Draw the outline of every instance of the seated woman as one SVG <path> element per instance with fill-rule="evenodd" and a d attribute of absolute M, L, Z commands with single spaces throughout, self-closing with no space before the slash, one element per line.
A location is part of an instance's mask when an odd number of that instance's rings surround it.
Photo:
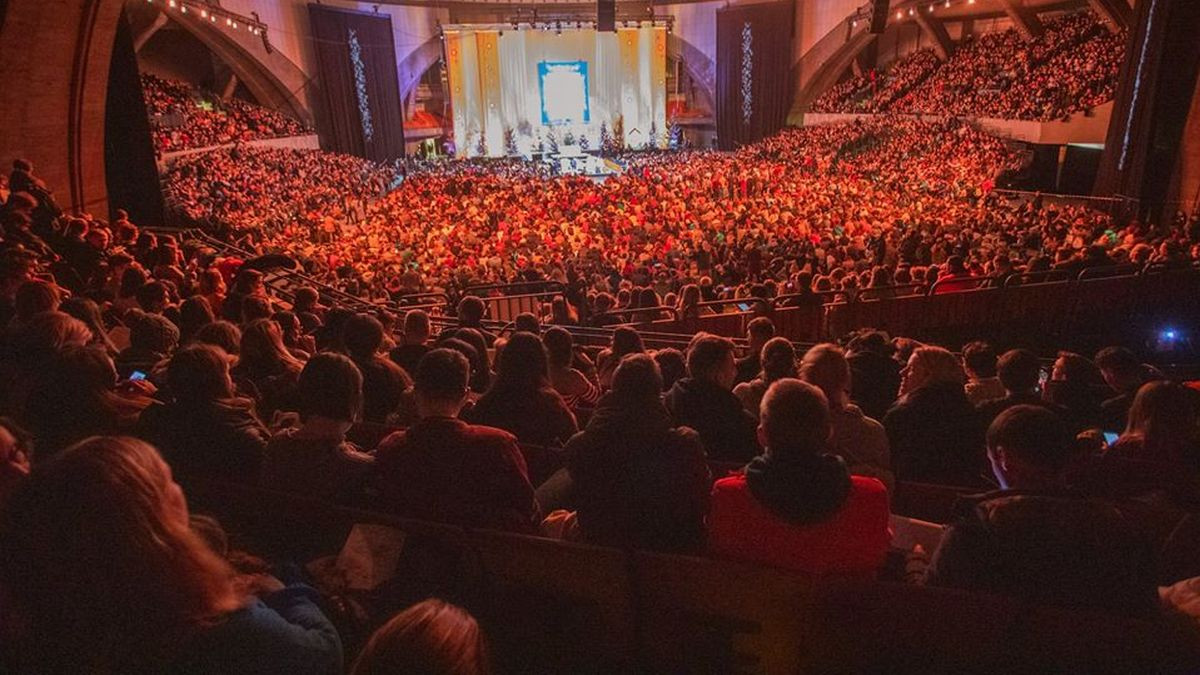
<path fill-rule="evenodd" d="M 138 435 L 162 449 L 164 456 L 176 472 L 187 477 L 196 476 L 251 482 L 257 478 L 269 433 L 254 411 L 254 401 L 235 396 L 229 372 L 229 358 L 220 348 L 205 344 L 194 344 L 177 351 L 167 366 L 167 385 L 172 398 L 168 403 L 151 406 L 141 416 Z"/>
<path fill-rule="evenodd" d="M 254 391 L 258 398 L 257 411 L 261 419 L 270 422 L 277 411 L 291 411 L 296 409 L 296 394 L 297 382 L 304 363 L 293 355 L 284 343 L 282 329 L 275 321 L 268 319 L 259 319 L 249 324 L 242 332 L 239 359 L 231 374 L 238 386 L 247 391 Z"/>
<path fill-rule="evenodd" d="M 523 443 L 547 446 L 561 446 L 578 430 L 575 418 L 560 396 L 550 385 L 548 377 L 548 361 L 545 348 L 537 336 L 529 333 L 519 332 L 512 335 L 497 356 L 497 374 L 488 390 L 467 414 L 466 419 L 471 423 L 503 429 L 512 433 Z"/>
<path fill-rule="evenodd" d="M 346 440 L 346 433 L 362 414 L 362 377 L 354 363 L 343 355 L 326 352 L 312 357 L 299 376 L 298 396 L 302 426 L 277 433 L 267 445 L 260 479 L 264 486 L 298 493 L 317 499 L 340 501 L 353 501 L 361 495 L 366 477 L 374 458 Z"/>
<path fill-rule="evenodd" d="M 886 488 L 878 479 L 851 475 L 841 458 L 829 453 L 832 424 L 828 404 L 821 389 L 793 378 L 775 381 L 762 400 L 759 434 L 766 451 L 747 466 L 744 473 L 716 481 L 712 491 L 712 505 L 708 520 L 708 546 L 719 557 L 755 562 L 809 574 L 874 574 L 882 567 L 889 543 L 889 506 Z"/>
<path fill-rule="evenodd" d="M 285 587 L 271 576 L 240 577 L 190 529 L 187 502 L 169 469 L 151 446 L 128 437 L 93 437 L 36 466 L 29 478 L 13 495 L 0 517 L 0 588 L 6 602 L 0 608 L 0 624 L 6 627 L 0 658 L 14 672 L 47 673 L 189 672 L 194 673 L 279 672 L 327 675 L 342 673 L 342 654 L 339 634 L 315 603 L 315 592 L 304 586 Z"/>
<path fill-rule="evenodd" d="M 580 406 L 594 406 L 599 399 L 601 393 L 599 387 L 572 365 L 575 356 L 573 339 L 569 332 L 560 327 L 556 326 L 546 330 L 543 340 L 547 351 L 550 381 L 554 388 L 562 397 L 567 406 L 573 410 Z"/>
<path fill-rule="evenodd" d="M 761 400 L 772 383 L 783 378 L 793 378 L 797 377 L 796 354 L 795 349 L 788 339 L 779 337 L 769 339 L 763 346 L 759 360 L 761 364 L 761 371 L 753 380 L 741 383 L 734 387 L 733 393 L 742 403 L 745 408 L 757 419 Z"/>
<path fill-rule="evenodd" d="M 484 636 L 476 620 L 465 610 L 438 599 L 429 599 L 412 606 L 395 616 L 373 634 L 351 670 L 351 675 L 391 675 L 401 673 L 418 673 L 424 675 L 486 675 L 491 672 L 489 655 Z"/>

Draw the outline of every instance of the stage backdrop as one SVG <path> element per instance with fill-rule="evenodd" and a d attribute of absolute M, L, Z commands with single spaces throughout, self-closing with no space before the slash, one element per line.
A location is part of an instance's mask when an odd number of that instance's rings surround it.
<path fill-rule="evenodd" d="M 323 147 L 328 150 L 343 152 L 374 160 L 385 160 L 402 157 L 404 153 L 403 109 L 400 97 L 391 21 L 389 16 L 308 4 L 309 13 L 325 113 L 317 117 Z"/>
<path fill-rule="evenodd" d="M 456 150 L 459 157 L 525 155 L 551 148 L 551 138 L 560 145 L 571 139 L 586 139 L 587 148 L 599 149 L 603 127 L 611 138 L 622 132 L 624 147 L 666 147 L 666 28 L 660 27 L 619 28 L 616 33 L 564 28 L 561 34 L 522 26 L 519 30 L 459 25 L 444 28 L 445 52 L 452 107 Z"/>
<path fill-rule="evenodd" d="M 783 126 L 791 103 L 789 69 L 791 33 L 793 23 L 791 2 L 774 2 L 770 3 L 731 6 L 717 11 L 717 42 L 716 120 L 719 146 L 723 149 L 731 149 L 759 140 L 776 132 Z"/>

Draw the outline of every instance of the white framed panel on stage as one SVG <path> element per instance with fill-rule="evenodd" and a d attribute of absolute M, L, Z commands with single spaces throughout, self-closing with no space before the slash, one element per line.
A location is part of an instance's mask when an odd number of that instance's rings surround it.
<path fill-rule="evenodd" d="M 618 148 L 666 147 L 666 25 L 646 21 L 636 27 L 623 27 L 614 32 L 600 32 L 590 28 L 548 30 L 523 24 L 520 28 L 464 25 L 444 26 L 443 33 L 456 153 L 458 157 L 532 155 L 566 145 L 598 150 L 606 138 Z"/>

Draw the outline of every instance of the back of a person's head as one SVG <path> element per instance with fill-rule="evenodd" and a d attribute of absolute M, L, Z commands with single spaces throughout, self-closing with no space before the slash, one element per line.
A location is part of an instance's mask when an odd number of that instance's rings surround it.
<path fill-rule="evenodd" d="M 300 415 L 306 420 L 316 416 L 343 422 L 355 422 L 360 418 L 363 404 L 362 376 L 357 366 L 346 356 L 332 352 L 322 352 L 310 358 L 301 371 L 297 387 Z"/>
<path fill-rule="evenodd" d="M 274 310 L 269 299 L 265 297 L 256 295 L 252 295 L 241 298 L 240 305 L 240 316 L 241 322 L 245 325 L 253 322 L 257 320 L 268 318 L 272 316 Z"/>
<path fill-rule="evenodd" d="M 89 343 L 93 337 L 91 329 L 82 321 L 64 312 L 58 311 L 50 311 L 34 315 L 20 330 L 16 337 L 17 354 L 27 362 L 36 361 L 59 352 L 69 346 L 81 346 Z"/>
<path fill-rule="evenodd" d="M 160 281 L 151 281 L 142 285 L 136 290 L 135 295 L 138 306 L 143 310 L 149 312 L 154 312 L 161 311 L 163 307 L 169 300 L 169 291 L 167 285 Z"/>
<path fill-rule="evenodd" d="M 1023 349 L 1014 349 L 1006 352 L 999 358 L 997 367 L 998 377 L 1007 391 L 1015 393 L 1027 393 L 1033 391 L 1038 385 L 1041 365 L 1038 358 L 1033 352 Z"/>
<path fill-rule="evenodd" d="M 241 330 L 234 323 L 223 320 L 217 320 L 200 328 L 193 337 L 193 342 L 197 344 L 205 344 L 218 347 L 227 354 L 237 355 L 240 351 L 241 337 Z"/>
<path fill-rule="evenodd" d="M 235 292 L 244 295 L 254 293 L 261 287 L 263 278 L 263 273 L 255 269 L 243 268 L 236 273 L 234 284 Z"/>
<path fill-rule="evenodd" d="M 435 348 L 421 357 L 414 375 L 414 387 L 417 394 L 427 400 L 446 401 L 460 401 L 468 391 L 471 367 L 466 356 L 454 349 L 446 348 Z"/>
<path fill-rule="evenodd" d="M 0 517 L 0 585 L 4 588 L 8 612 L 26 623 L 14 652 L 20 656 L 22 672 L 142 672 L 197 629 L 236 609 L 243 601 L 233 586 L 233 571 L 189 529 L 187 510 L 182 495 L 155 449 L 140 440 L 118 437 L 91 437 L 39 464 L 11 497 Z"/>
<path fill-rule="evenodd" d="M 1132 377 L 1137 375 L 1141 369 L 1141 364 L 1137 357 L 1129 350 L 1123 347 L 1107 347 L 1099 351 L 1096 355 L 1094 362 L 1099 369 L 1112 373 L 1120 378 Z"/>
<path fill-rule="evenodd" d="M 429 599 L 415 605 L 395 616 L 373 634 L 351 670 L 351 675 L 487 675 L 491 672 L 488 650 L 483 633 L 475 619 L 463 609 L 436 599 Z"/>
<path fill-rule="evenodd" d="M 1060 376 L 1063 381 L 1082 386 L 1099 386 L 1104 384 L 1103 377 L 1094 362 L 1086 357 L 1076 353 L 1063 351 L 1057 354 L 1056 369 L 1059 371 L 1056 376 Z"/>
<path fill-rule="evenodd" d="M 760 352 L 760 362 L 762 374 L 767 382 L 771 382 L 787 377 L 796 377 L 797 373 L 796 356 L 795 348 L 787 338 L 775 337 L 768 340 L 763 346 Z"/>
<path fill-rule="evenodd" d="M 492 387 L 512 391 L 520 391 L 545 386 L 548 374 L 548 362 L 545 348 L 540 339 L 534 334 L 526 332 L 517 332 L 512 335 L 497 354 L 497 363 L 496 376 Z"/>
<path fill-rule="evenodd" d="M 368 314 L 360 313 L 348 318 L 342 328 L 341 335 L 343 344 L 349 354 L 358 359 L 368 359 L 376 355 L 383 342 L 384 333 L 382 325 L 376 318 Z"/>
<path fill-rule="evenodd" d="M 722 364 L 735 350 L 735 344 L 730 339 L 712 335 L 706 335 L 694 341 L 687 352 L 687 368 L 690 377 L 700 380 L 711 380 L 716 378 Z"/>
<path fill-rule="evenodd" d="M 551 326 L 541 338 L 546 348 L 549 363 L 557 367 L 567 367 L 572 363 L 574 345 L 573 338 L 568 331 L 560 327 Z"/>
<path fill-rule="evenodd" d="M 131 347 L 141 350 L 166 355 L 171 353 L 178 344 L 180 335 L 179 329 L 169 320 L 160 315 L 143 312 L 135 308 L 127 313 L 125 321 L 129 328 L 129 337 Z"/>
<path fill-rule="evenodd" d="M 140 267 L 130 266 L 124 270 L 120 281 L 119 292 L 119 297 L 134 297 L 140 288 L 147 283 L 148 276 L 144 270 Z"/>
<path fill-rule="evenodd" d="M 481 299 L 473 295 L 469 295 L 462 298 L 457 307 L 457 317 L 463 325 L 468 325 L 473 326 L 478 324 L 483 318 L 485 311 L 485 305 Z"/>
<path fill-rule="evenodd" d="M 265 318 L 253 321 L 243 329 L 241 338 L 240 351 L 241 362 L 246 365 L 271 371 L 278 369 L 299 367 L 299 365 L 287 349 L 283 341 L 282 329 L 274 320 Z"/>
<path fill-rule="evenodd" d="M 679 380 L 687 376 L 685 355 L 680 350 L 673 348 L 663 348 L 655 351 L 653 358 L 659 367 L 663 383 L 663 390 L 668 390 Z"/>
<path fill-rule="evenodd" d="M 54 311 L 59 308 L 60 300 L 60 295 L 56 287 L 49 283 L 39 280 L 25 281 L 18 287 L 14 301 L 16 316 L 19 321 L 24 322 L 42 312 Z"/>
<path fill-rule="evenodd" d="M 923 386 L 942 384 L 963 384 L 964 376 L 961 365 L 956 357 L 949 351 L 944 348 L 936 346 L 921 346 L 914 349 L 910 358 L 910 363 L 914 360 L 925 371 L 926 379 Z"/>
<path fill-rule="evenodd" d="M 784 461 L 801 454 L 823 453 L 828 445 L 832 427 L 827 398 L 818 387 L 797 379 L 787 378 L 776 381 L 768 389 L 760 403 L 760 424 L 767 449 L 772 458 Z"/>
<path fill-rule="evenodd" d="M 982 341 L 975 341 L 964 346 L 962 352 L 964 365 L 976 376 L 982 378 L 988 378 L 995 377 L 997 372 L 997 356 L 990 344 Z"/>
<path fill-rule="evenodd" d="M 831 404 L 836 400 L 840 401 L 848 394 L 851 383 L 851 370 L 845 352 L 835 344 L 823 343 L 815 346 L 807 351 L 801 360 L 799 372 L 799 378 L 821 389 Z"/>
<path fill-rule="evenodd" d="M 404 317 L 403 329 L 405 336 L 427 339 L 431 331 L 430 324 L 430 316 L 423 310 L 415 309 L 407 312 Z"/>
<path fill-rule="evenodd" d="M 1074 439 L 1069 426 L 1058 414 L 1042 406 L 1030 405 L 1017 405 L 1004 410 L 990 425 L 986 434 L 986 445 L 993 454 L 1000 448 L 1007 457 L 1018 459 L 1023 464 L 1055 475 L 1067 466 L 1075 451 Z"/>
<path fill-rule="evenodd" d="M 1200 448 L 1193 447 L 1200 441 L 1200 428 L 1197 424 L 1198 417 L 1197 400 L 1200 394 L 1180 384 L 1163 380 L 1156 380 L 1143 384 L 1138 390 L 1130 408 L 1125 434 L 1139 436 L 1146 444 L 1155 446 L 1147 450 L 1171 453 L 1177 450 L 1200 452 Z M 1197 457 L 1173 457 L 1177 460 L 1194 461 Z"/>
<path fill-rule="evenodd" d="M 747 336 L 751 340 L 760 344 L 764 343 L 771 338 L 775 336 L 776 330 L 774 323 L 768 317 L 757 317 L 749 322 L 747 326 Z"/>
<path fill-rule="evenodd" d="M 635 329 L 625 326 L 615 328 L 612 339 L 612 345 L 611 349 L 613 356 L 619 358 L 629 354 L 640 353 L 645 351 L 642 339 L 640 335 Z"/>
<path fill-rule="evenodd" d="M 208 301 L 204 296 L 198 295 L 187 298 L 180 304 L 180 321 L 181 337 L 186 340 L 192 338 L 200 329 L 216 320 L 215 315 Z"/>
<path fill-rule="evenodd" d="M 312 311 L 319 299 L 319 295 L 315 288 L 305 286 L 297 289 L 294 294 L 294 301 L 293 305 L 296 311 Z"/>
<path fill-rule="evenodd" d="M 196 343 L 185 347 L 177 351 L 170 360 L 167 367 L 167 381 L 172 393 L 181 404 L 201 404 L 231 397 L 233 393 L 228 371 L 229 363 L 226 353 L 218 347 L 207 344 Z"/>
<path fill-rule="evenodd" d="M 532 313 L 524 312 L 514 317 L 513 327 L 515 331 L 536 334 L 540 333 L 541 329 L 540 322 L 537 316 Z"/>
<path fill-rule="evenodd" d="M 614 372 L 611 384 L 613 397 L 620 400 L 645 402 L 658 400 L 662 390 L 662 376 L 656 361 L 648 354 L 641 353 L 628 355 L 621 359 Z"/>

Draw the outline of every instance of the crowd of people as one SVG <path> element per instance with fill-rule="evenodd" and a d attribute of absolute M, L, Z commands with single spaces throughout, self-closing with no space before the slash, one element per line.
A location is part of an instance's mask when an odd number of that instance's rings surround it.
<path fill-rule="evenodd" d="M 813 105 L 814 112 L 834 113 L 885 112 L 1047 121 L 1063 120 L 1113 99 L 1128 35 L 1109 32 L 1091 11 L 1060 16 L 1045 22 L 1043 35 L 1028 41 L 1015 29 L 964 38 L 944 64 L 928 48 L 902 57 L 882 73 L 868 72 L 838 85 L 821 96 Z"/>
<path fill-rule="evenodd" d="M 313 131 L 301 122 L 283 113 L 234 97 L 225 98 L 187 83 L 163 78 L 144 72 L 141 77 L 143 95 L 150 120 L 155 147 L 164 153 L 256 140 L 302 135 Z"/>
<path fill-rule="evenodd" d="M 568 285 L 570 306 L 560 320 L 580 320 L 617 309 L 666 306 L 689 312 L 701 300 L 828 291 L 855 293 L 864 287 L 932 283 L 941 276 L 997 276 L 1051 268 L 1195 258 L 1198 233 L 1177 222 L 1154 228 L 1135 222 L 1116 224 L 1108 215 L 1080 206 L 1043 206 L 1040 200 L 1012 200 L 993 191 L 999 176 L 1020 166 L 1020 156 L 1001 141 L 958 121 L 927 122 L 901 117 L 883 117 L 843 124 L 790 130 L 734 153 L 696 152 L 639 154 L 627 158 L 628 170 L 601 183 L 579 176 L 546 176 L 514 163 L 432 163 L 412 169 L 396 189 L 375 200 L 376 184 L 359 176 L 384 176 L 361 161 L 316 151 L 230 150 L 179 160 L 164 179 L 167 201 L 185 222 L 229 232 L 248 251 L 292 255 L 313 278 L 369 300 L 388 300 L 415 293 L 444 292 L 454 298 L 471 285 L 550 279 Z M 295 195 L 303 209 L 281 198 Z"/>
<path fill-rule="evenodd" d="M 1200 391 L 1171 380 L 1123 348 L 1106 348 L 1093 357 L 1063 352 L 1048 368 L 1031 352 L 972 342 L 960 354 L 869 330 L 800 352 L 764 317 L 750 323 L 744 352 L 729 338 L 697 333 L 685 350 L 647 350 L 634 328 L 618 327 L 604 350 L 581 349 L 568 331 L 523 314 L 512 332 L 497 334 L 483 321 L 483 301 L 470 295 L 459 302 L 456 321 L 435 334 L 425 311 L 413 309 L 402 318 L 324 305 L 318 292 L 302 287 L 286 305 L 266 288 L 258 270 L 133 226 L 54 214 L 53 203 L 18 192 L 5 206 L 4 223 L 25 222 L 46 235 L 49 253 L 39 254 L 8 237 L 0 254 L 0 367 L 6 382 L 0 415 L 0 581 L 5 638 L 0 655 L 15 672 L 143 671 L 238 672 L 268 664 L 303 673 L 378 672 L 488 673 L 488 644 L 469 613 L 433 599 L 390 619 L 360 650 L 345 644 L 306 574 L 274 572 L 268 563 L 233 548 L 219 522 L 190 513 L 186 496 L 191 485 L 229 481 L 428 520 L 621 547 L 714 556 L 818 575 L 877 578 L 898 555 L 915 582 L 1144 618 L 1177 611 L 1159 601 L 1158 587 L 1200 572 L 1194 542 L 1150 539 L 1141 495 L 1155 495 L 1154 523 L 1200 503 Z M 899 480 L 979 489 L 932 551 L 899 548 L 890 502 Z M 548 475 L 535 474 L 530 448 L 561 447 L 562 468 Z M 1167 570 L 1156 566 L 1156 552 L 1185 565 Z M 104 264 L 88 269 L 82 246 L 99 255 Z"/>

